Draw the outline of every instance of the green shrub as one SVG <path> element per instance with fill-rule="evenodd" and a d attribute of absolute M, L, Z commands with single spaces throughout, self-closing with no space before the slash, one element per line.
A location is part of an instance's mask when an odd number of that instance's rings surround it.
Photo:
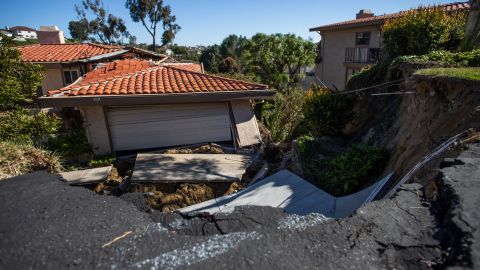
<path fill-rule="evenodd" d="M 50 115 L 43 112 L 39 112 L 32 115 L 26 109 L 17 109 L 10 111 L 4 112 L 2 116 L 0 116 L 0 140 L 6 141 L 23 142 L 29 142 L 40 143 L 45 140 L 49 136 L 56 133 L 59 129 L 61 124 L 61 119 L 55 115 Z"/>
<path fill-rule="evenodd" d="M 53 151 L 57 152 L 64 158 L 70 160 L 77 163 L 82 155 L 89 155 L 93 152 L 91 146 L 88 142 L 85 132 L 84 127 L 81 128 L 76 128 L 63 133 L 56 134 L 50 138 L 47 144 L 47 148 Z"/>
<path fill-rule="evenodd" d="M 116 157 L 117 156 L 112 155 L 108 155 L 106 156 L 96 156 L 92 158 L 89 162 L 89 167 L 101 167 L 110 165 L 115 161 Z"/>
<path fill-rule="evenodd" d="M 36 147 L 31 144 L 17 143 L 16 142 L 0 141 L 0 179 L 8 178 L 38 170 L 47 170 L 53 173 L 61 171 L 62 167 L 60 163 L 60 159 L 58 155 L 49 151 Z"/>
<path fill-rule="evenodd" d="M 32 114 L 28 111 L 24 109 L 19 108 L 14 110 L 3 112 L 0 117 L 0 141 L 9 141 L 17 143 L 30 144 L 58 153 L 64 159 L 76 162 L 81 155 L 88 155 L 92 153 L 91 147 L 87 140 L 83 126 L 79 124 L 68 130 L 61 130 L 62 119 L 56 115 L 52 115 L 42 112 Z"/>
<path fill-rule="evenodd" d="M 417 64 L 421 67 L 424 63 L 432 62 L 433 65 L 441 67 L 451 67 L 449 66 L 458 67 L 480 67 L 480 49 L 476 50 L 461 52 L 452 52 L 441 50 L 432 51 L 426 54 L 420 55 L 411 55 L 399 56 L 392 60 L 385 60 L 373 66 L 366 67 L 351 77 L 347 83 L 346 90 L 353 90 L 375 85 L 380 84 L 386 81 L 398 79 L 393 75 L 391 73 L 390 67 L 396 65 L 405 63 L 410 64 Z"/>
<path fill-rule="evenodd" d="M 432 68 L 430 69 L 424 69 L 418 70 L 415 74 L 430 76 L 439 76 L 446 77 L 455 78 L 473 81 L 480 81 L 480 68 Z"/>
<path fill-rule="evenodd" d="M 384 82 L 388 75 L 388 71 L 390 66 L 392 62 L 390 59 L 386 59 L 374 65 L 368 66 L 364 68 L 359 72 L 351 76 L 347 83 L 345 90 L 354 90 L 378 84 Z"/>
<path fill-rule="evenodd" d="M 270 130 L 273 142 L 280 142 L 291 138 L 293 132 L 297 126 L 303 119 L 302 108 L 304 101 L 304 97 L 305 95 L 303 91 L 298 89 L 290 89 L 282 93 L 277 92 L 273 103 L 265 103 L 262 108 L 261 113 L 261 122 Z"/>
<path fill-rule="evenodd" d="M 39 65 L 23 62 L 21 60 L 21 52 L 16 48 L 12 39 L 0 33 L 0 110 L 12 109 L 22 105 L 30 103 L 35 95 L 36 90 L 41 84 L 43 77 L 43 67 Z"/>
<path fill-rule="evenodd" d="M 354 145 L 344 152 L 339 154 L 339 150 L 330 146 L 337 143 L 331 139 L 317 139 L 311 136 L 303 136 L 298 138 L 296 142 L 297 148 L 300 154 L 305 176 L 316 183 L 322 189 L 336 196 L 341 196 L 350 194 L 356 192 L 375 181 L 382 171 L 388 160 L 388 152 L 383 148 L 374 147 L 365 145 Z"/>
<path fill-rule="evenodd" d="M 386 22 L 383 27 L 384 46 L 385 50 L 390 57 L 394 57 L 404 55 L 418 55 L 425 54 L 433 50 L 445 49 L 446 50 L 454 50 L 458 48 L 463 38 L 465 28 L 467 19 L 467 12 L 463 11 L 451 12 L 439 7 L 432 8 L 421 8 L 407 12 L 401 17 L 391 19 Z"/>
<path fill-rule="evenodd" d="M 402 56 L 398 57 L 393 60 L 392 65 L 396 64 L 407 63 L 420 63 L 430 61 L 434 61 L 441 65 L 461 66 L 466 67 L 476 67 L 480 66 L 480 49 L 470 51 L 462 52 L 452 52 L 441 50 L 433 51 L 423 55 L 414 55 Z"/>
<path fill-rule="evenodd" d="M 376 180 L 376 179 L 382 171 L 387 162 L 388 152 L 383 148 L 361 145 L 353 145 L 349 150 L 333 159 L 329 160 L 325 166 L 325 170 L 323 173 L 321 185 L 325 187 L 326 190 L 336 195 L 346 195 L 358 191 Z"/>
<path fill-rule="evenodd" d="M 353 119 L 354 115 L 353 108 L 355 101 L 351 95 L 335 94 L 329 90 L 316 88 L 316 89 L 309 91 L 303 107 L 304 121 L 310 131 L 311 134 L 318 137 L 321 136 L 332 136 L 339 135 L 346 124 Z"/>

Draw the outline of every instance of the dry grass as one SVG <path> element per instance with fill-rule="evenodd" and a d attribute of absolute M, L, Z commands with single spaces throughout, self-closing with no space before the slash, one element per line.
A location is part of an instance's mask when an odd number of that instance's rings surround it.
<path fill-rule="evenodd" d="M 28 144 L 18 144 L 10 142 L 0 141 L 0 180 L 35 171 L 40 170 L 46 170 L 53 173 L 61 171 L 62 169 L 59 156 L 49 151 L 38 148 Z"/>

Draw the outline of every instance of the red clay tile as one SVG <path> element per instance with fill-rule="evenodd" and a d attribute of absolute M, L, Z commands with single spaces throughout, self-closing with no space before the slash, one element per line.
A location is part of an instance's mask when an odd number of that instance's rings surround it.
<path fill-rule="evenodd" d="M 106 45 L 91 43 L 83 43 L 79 44 L 40 44 L 20 46 L 16 48 L 20 49 L 22 61 L 29 62 L 70 62 L 99 55 L 118 51 L 122 49 L 120 46 Z"/>
<path fill-rule="evenodd" d="M 53 90 L 48 92 L 48 96 L 69 95 L 113 95 L 136 94 L 154 94 L 177 93 L 202 92 L 233 91 L 264 90 L 268 88 L 266 85 L 257 84 L 241 81 L 205 74 L 187 69 L 185 65 L 178 65 L 168 64 L 154 65 L 147 61 L 130 59 L 128 60 L 120 60 L 100 65 L 94 70 L 84 75 L 83 80 L 76 84 L 68 86 L 59 90 Z"/>

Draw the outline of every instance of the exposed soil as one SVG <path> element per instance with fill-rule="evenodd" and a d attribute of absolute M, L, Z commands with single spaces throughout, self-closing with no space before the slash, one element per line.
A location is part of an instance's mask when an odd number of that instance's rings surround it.
<path fill-rule="evenodd" d="M 139 193 L 143 193 L 147 204 L 150 208 L 166 212 L 172 211 L 219 197 L 232 194 L 244 188 L 245 185 L 239 182 L 234 182 L 232 183 L 218 183 L 196 184 L 168 184 L 146 185 L 136 185 L 132 187 L 132 192 Z"/>
<path fill-rule="evenodd" d="M 366 94 L 361 96 L 358 103 L 355 107 L 357 118 L 345 130 L 348 135 L 357 135 L 356 142 L 361 142 L 373 145 L 385 146 L 390 153 L 390 158 L 383 175 L 394 171 L 398 177 L 402 176 L 422 158 L 447 139 L 470 128 L 480 129 L 480 111 L 476 109 L 480 102 L 480 93 L 478 89 L 478 83 L 446 78 L 433 78 L 421 76 L 407 77 L 407 82 L 399 88 L 403 90 L 414 91 L 416 94 L 406 95 L 396 95 L 379 97 Z"/>
<path fill-rule="evenodd" d="M 181 208 L 223 196 L 232 194 L 244 188 L 249 179 L 255 175 L 262 165 L 258 166 L 258 162 L 253 163 L 248 169 L 241 182 L 237 181 L 228 183 L 215 183 L 197 184 L 193 183 L 183 184 L 173 184 L 169 183 L 163 184 L 145 184 L 125 185 L 124 191 L 120 189 L 120 185 L 131 177 L 134 166 L 135 156 L 127 158 L 120 158 L 115 161 L 106 181 L 95 185 L 90 188 L 98 194 L 105 195 L 121 195 L 125 193 L 138 193 L 138 196 L 134 195 L 130 196 L 121 196 L 128 200 L 135 201 L 144 211 L 149 208 L 165 212 L 174 211 Z M 168 154 L 198 154 L 202 153 L 215 154 L 222 154 L 227 152 L 219 146 L 211 144 L 200 146 L 171 149 L 161 152 Z M 137 201 L 142 199 L 144 202 Z"/>
<path fill-rule="evenodd" d="M 169 149 L 163 152 L 166 154 L 225 154 L 225 150 L 220 147 L 210 144 L 206 145 L 203 145 L 198 147 L 188 148 Z"/>

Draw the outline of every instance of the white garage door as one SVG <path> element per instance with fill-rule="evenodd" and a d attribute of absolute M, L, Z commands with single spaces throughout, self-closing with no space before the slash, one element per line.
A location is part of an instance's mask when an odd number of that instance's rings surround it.
<path fill-rule="evenodd" d="M 209 142 L 231 141 L 231 124 L 228 107 L 227 103 L 200 103 L 198 104 L 184 104 L 149 106 L 123 107 L 112 107 L 108 108 L 108 119 L 112 143 L 115 151 L 154 148 Z"/>

